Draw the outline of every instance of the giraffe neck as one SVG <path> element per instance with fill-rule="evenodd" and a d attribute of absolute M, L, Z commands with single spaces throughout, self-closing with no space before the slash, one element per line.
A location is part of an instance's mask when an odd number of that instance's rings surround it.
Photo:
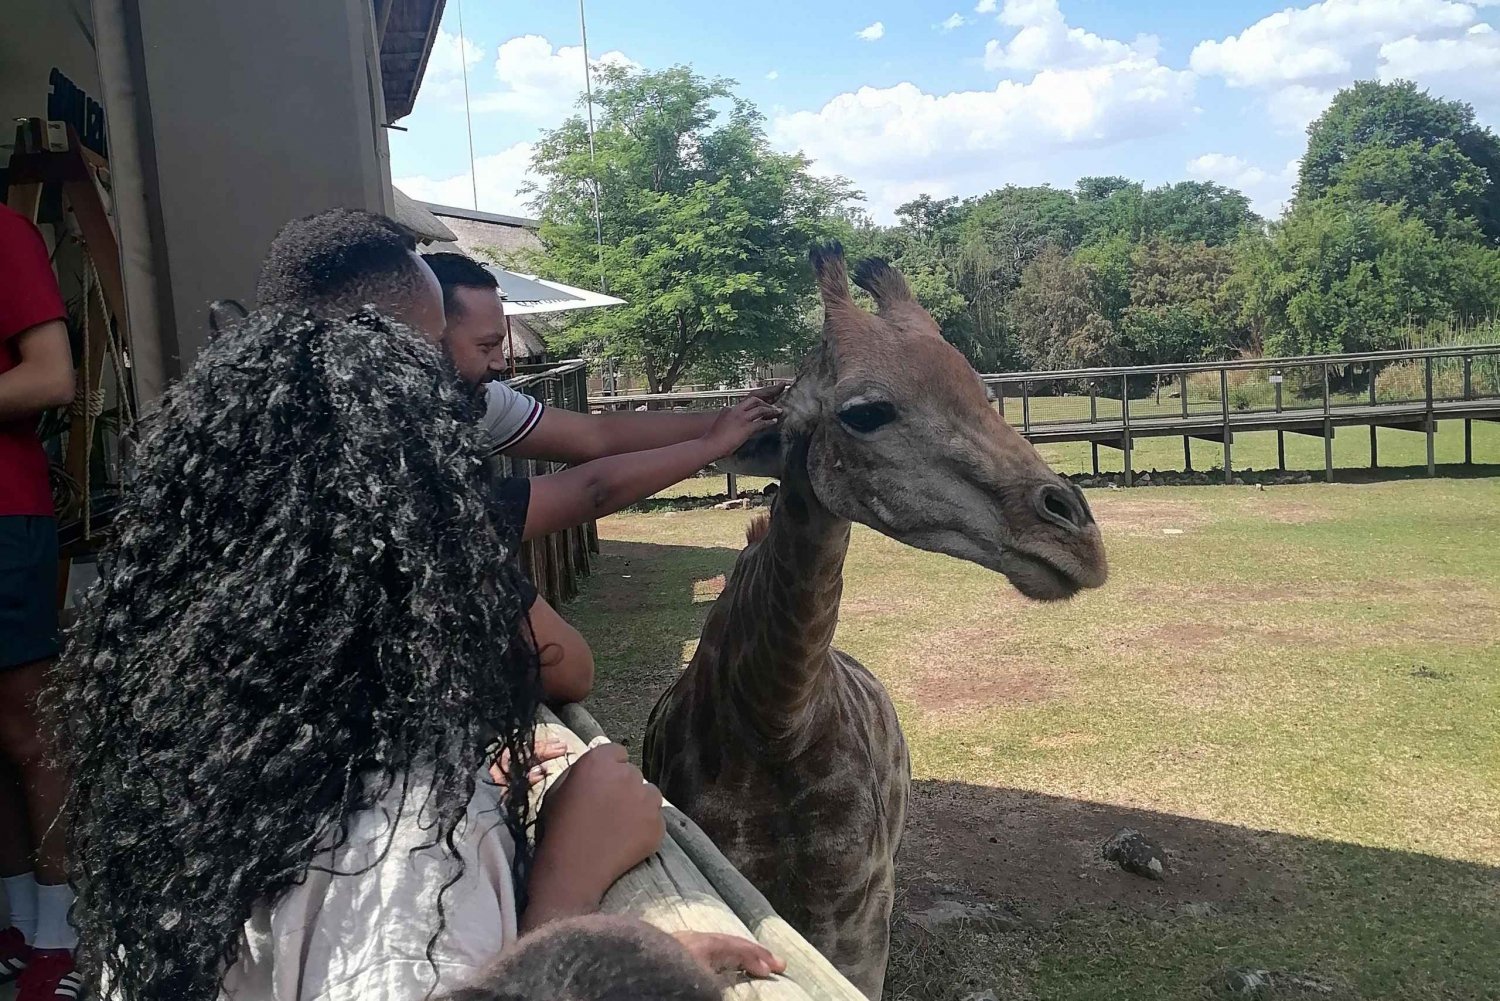
<path fill-rule="evenodd" d="M 837 624 L 843 581 L 843 567 L 850 535 L 850 521 L 831 514 L 818 501 L 805 474 L 805 454 L 793 454 L 792 470 L 782 479 L 766 535 L 745 553 L 729 585 L 733 592 L 720 601 L 728 631 L 721 652 L 721 680 L 726 683 L 740 713 L 765 736 L 782 739 L 798 731 L 818 705 L 831 668 L 829 652 Z"/>

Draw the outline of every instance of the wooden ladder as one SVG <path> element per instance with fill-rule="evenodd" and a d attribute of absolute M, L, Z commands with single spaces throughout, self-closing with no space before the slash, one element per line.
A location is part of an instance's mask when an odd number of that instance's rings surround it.
<path fill-rule="evenodd" d="M 49 185 L 59 186 L 64 206 L 77 220 L 85 251 L 102 295 L 87 295 L 85 333 L 75 403 L 71 413 L 63 471 L 82 487 L 81 539 L 60 554 L 57 596 L 59 610 L 65 605 L 73 556 L 91 547 L 89 464 L 94 425 L 91 403 L 100 391 L 113 320 L 121 345 L 129 345 L 120 250 L 101 187 L 101 176 L 108 176 L 108 163 L 104 158 L 83 146 L 72 126 L 33 118 L 17 123 L 16 142 L 9 162 L 7 206 L 36 223 L 44 190 Z M 130 386 L 120 386 L 121 395 L 130 394 Z"/>

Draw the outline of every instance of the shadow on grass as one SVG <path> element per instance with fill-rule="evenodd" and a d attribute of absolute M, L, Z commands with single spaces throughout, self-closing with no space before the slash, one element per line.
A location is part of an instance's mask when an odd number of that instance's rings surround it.
<path fill-rule="evenodd" d="M 917 781 L 898 873 L 900 887 L 887 998 L 954 1001 L 974 992 L 993 991 L 999 1001 L 1018 999 L 1174 999 L 1251 996 L 1359 999 L 1475 999 L 1500 997 L 1500 869 L 1406 852 L 1377 849 L 1016 790 L 949 782 Z M 1123 828 L 1137 829 L 1167 853 L 1167 877 L 1159 883 L 1128 874 L 1101 858 L 1102 843 Z M 1277 992 L 1237 995 L 1219 987 L 1227 970 L 1268 969 L 1284 978 Z M 975 906 L 976 917 L 931 932 L 911 921 L 952 901 Z"/>
<path fill-rule="evenodd" d="M 611 738 L 628 747 L 636 758 L 649 714 L 662 693 L 673 683 L 689 656 L 713 602 L 739 551 L 722 547 L 683 546 L 604 540 L 582 594 L 563 610 L 567 618 L 586 637 L 596 656 L 597 683 L 586 705 Z"/>

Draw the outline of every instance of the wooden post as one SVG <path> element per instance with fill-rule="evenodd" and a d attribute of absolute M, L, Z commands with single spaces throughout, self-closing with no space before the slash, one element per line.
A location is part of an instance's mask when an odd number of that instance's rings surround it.
<path fill-rule="evenodd" d="M 1090 424 L 1097 423 L 1097 383 L 1090 379 L 1089 386 Z M 1097 441 L 1091 441 L 1091 451 L 1093 475 L 1096 477 L 1100 475 L 1099 460 L 1099 446 Z"/>
<path fill-rule="evenodd" d="M 1464 401 L 1472 400 L 1471 362 L 1472 356 L 1466 353 L 1463 357 L 1463 385 Z M 1472 420 L 1467 418 L 1464 421 L 1464 465 L 1473 465 L 1472 450 Z"/>
<path fill-rule="evenodd" d="M 1331 405 L 1329 367 L 1325 362 L 1322 367 L 1323 380 L 1324 438 L 1325 466 L 1325 475 L 1327 482 L 1334 482 L 1334 470 L 1332 449 L 1334 432 L 1331 421 Z"/>
<path fill-rule="evenodd" d="M 1029 384 L 1027 381 L 1022 381 L 1021 385 L 1022 393 L 1022 405 L 1023 409 L 1022 416 L 1022 428 L 1023 434 L 1029 434 L 1030 430 Z"/>
<path fill-rule="evenodd" d="M 999 414 L 1003 421 L 1006 417 L 1005 404 L 1005 393 L 1004 391 L 1005 385 L 1004 381 L 997 384 L 997 402 Z"/>
<path fill-rule="evenodd" d="M 1285 473 L 1286 467 L 1284 440 L 1284 431 L 1279 429 L 1276 431 L 1277 439 L 1278 469 Z M 1278 414 L 1283 411 L 1283 382 L 1278 380 L 1275 384 L 1275 407 Z M 1284 380 L 1284 373 L 1277 371 L 1277 376 Z"/>
<path fill-rule="evenodd" d="M 1436 476 L 1435 459 L 1435 423 L 1433 405 L 1433 359 L 1431 355 L 1425 358 L 1424 372 L 1426 413 L 1427 466 L 1429 476 Z"/>
<path fill-rule="evenodd" d="M 1183 373 L 1179 378 L 1179 389 L 1182 418 L 1186 421 L 1189 417 L 1188 394 L 1188 381 L 1187 374 Z M 1184 434 L 1183 439 L 1185 472 L 1192 472 L 1191 436 Z"/>
<path fill-rule="evenodd" d="M 730 471 L 727 475 L 727 490 L 729 499 L 738 499 L 739 495 L 736 473 Z"/>
<path fill-rule="evenodd" d="M 1132 452 L 1132 442 L 1130 426 L 1129 396 L 1128 375 L 1123 375 L 1122 380 L 1122 449 L 1124 461 L 1123 481 L 1125 486 L 1129 487 L 1133 485 Z"/>
<path fill-rule="evenodd" d="M 1223 424 L 1223 451 L 1225 484 L 1233 484 L 1232 461 L 1232 433 L 1229 417 L 1229 407 L 1227 375 L 1227 368 L 1220 368 L 1221 394 L 1221 417 Z"/>
<path fill-rule="evenodd" d="M 1372 470 L 1378 468 L 1378 425 L 1372 423 L 1369 429 L 1370 441 L 1370 466 Z M 1371 361 L 1369 377 L 1369 404 L 1373 407 L 1377 402 L 1376 379 L 1377 369 L 1375 363 Z"/>

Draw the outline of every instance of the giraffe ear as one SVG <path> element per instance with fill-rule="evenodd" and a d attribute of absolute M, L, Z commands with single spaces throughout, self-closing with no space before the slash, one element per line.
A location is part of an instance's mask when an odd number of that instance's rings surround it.
<path fill-rule="evenodd" d="M 780 479 L 783 474 L 783 442 L 780 427 L 755 434 L 730 456 L 717 461 L 714 465 L 723 472 Z"/>

